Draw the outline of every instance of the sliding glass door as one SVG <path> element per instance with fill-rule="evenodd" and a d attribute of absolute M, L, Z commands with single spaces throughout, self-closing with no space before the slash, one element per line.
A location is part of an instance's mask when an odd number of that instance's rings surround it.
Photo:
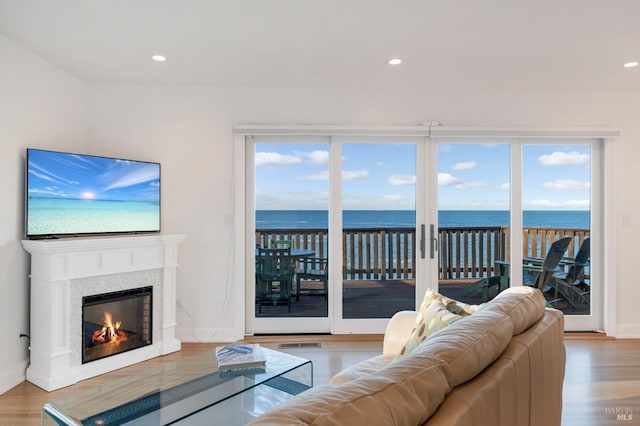
<path fill-rule="evenodd" d="M 246 320 L 248 333 L 383 333 L 389 318 L 397 311 L 417 308 L 427 287 L 433 288 L 448 296 L 470 303 L 484 303 L 509 286 L 532 285 L 541 288 L 550 305 L 564 311 L 568 330 L 592 330 L 601 328 L 602 250 L 602 196 L 600 192 L 602 139 L 566 139 L 443 137 L 377 135 L 373 136 L 323 135 L 246 137 L 246 237 L 251 250 L 246 250 Z M 555 266 L 544 263 L 553 243 L 565 237 L 569 243 Z M 530 273 L 547 267 L 546 282 Z"/>
<path fill-rule="evenodd" d="M 597 300 L 601 284 L 598 271 L 599 258 L 591 254 L 599 252 L 600 214 L 592 208 L 600 196 L 597 185 L 592 184 L 594 173 L 599 174 L 599 143 L 583 140 L 566 141 L 560 140 L 538 140 L 536 144 L 526 143 L 522 145 L 522 164 L 523 280 L 539 276 L 538 269 L 542 264 L 546 269 L 553 268 L 554 272 L 547 277 L 540 276 L 538 282 L 551 306 L 561 310 L 565 315 L 567 325 L 570 329 L 593 330 L 598 327 L 597 314 L 593 301 Z M 566 240 L 566 248 L 562 246 L 563 253 L 553 256 L 552 245 L 559 240 Z"/>
<path fill-rule="evenodd" d="M 598 209 L 593 210 L 601 196 L 598 186 L 591 183 L 600 173 L 601 140 L 569 139 L 527 139 L 477 141 L 470 140 L 437 140 L 438 184 L 438 283 L 440 292 L 450 297 L 472 304 L 487 302 L 509 286 L 527 285 L 541 288 L 549 305 L 564 312 L 567 330 L 597 330 L 601 325 L 599 296 L 602 286 L 600 275 L 601 215 Z"/>
<path fill-rule="evenodd" d="M 416 170 L 418 158 L 418 146 L 425 144 L 424 138 L 344 137 L 335 140 L 341 150 L 342 175 L 340 185 L 340 196 L 335 205 L 341 205 L 341 235 L 338 252 L 340 256 L 341 274 L 335 274 L 341 298 L 337 298 L 331 326 L 334 332 L 371 333 L 381 333 L 392 315 L 401 310 L 414 310 L 416 306 L 416 282 L 417 278 L 416 261 L 417 238 L 416 227 Z"/>
<path fill-rule="evenodd" d="M 251 168 L 252 198 L 247 200 L 252 207 L 247 219 L 250 243 L 255 249 L 252 260 L 254 281 L 245 290 L 253 302 L 249 319 L 252 333 L 330 332 L 339 333 L 382 333 L 389 318 L 399 310 L 416 309 L 416 174 L 417 152 L 424 149 L 425 138 L 370 137 L 364 138 L 313 138 L 295 137 L 258 137 L 248 144 L 247 166 Z"/>
<path fill-rule="evenodd" d="M 502 287 L 499 282 L 501 274 L 510 260 L 510 239 L 511 145 L 505 141 L 492 140 L 471 142 L 462 140 L 442 141 L 437 145 L 438 181 L 438 283 L 440 292 L 451 298 L 473 304 L 481 303 L 491 299 L 508 284 L 508 277 L 503 277 Z"/>
<path fill-rule="evenodd" d="M 250 146 L 253 166 L 253 216 L 250 239 L 255 251 L 253 259 L 255 283 L 247 289 L 247 293 L 252 292 L 253 308 L 252 322 L 255 332 L 328 332 L 329 299 L 332 289 L 328 287 L 329 195 L 329 144 L 326 138 L 300 138 L 264 138 Z"/>

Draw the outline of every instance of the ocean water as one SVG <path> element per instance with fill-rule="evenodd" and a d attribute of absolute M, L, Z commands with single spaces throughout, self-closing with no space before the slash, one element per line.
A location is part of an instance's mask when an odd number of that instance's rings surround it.
<path fill-rule="evenodd" d="M 91 233 L 149 231 L 156 231 L 160 229 L 160 206 L 158 202 L 145 202 L 63 199 L 41 198 L 30 198 L 27 219 L 27 235 L 36 235 L 67 234 Z"/>
<path fill-rule="evenodd" d="M 256 215 L 256 229 L 278 229 L 315 228 L 326 229 L 328 225 L 328 212 L 317 210 L 257 210 Z M 415 212 L 404 210 L 391 211 L 387 210 L 352 210 L 343 212 L 343 228 L 411 227 L 415 227 Z M 523 211 L 523 227 L 537 227 L 579 229 L 589 229 L 590 211 L 536 211 Z M 509 226 L 509 212 L 504 210 L 496 211 L 474 210 L 444 210 L 439 212 L 439 227 L 476 226 Z"/>

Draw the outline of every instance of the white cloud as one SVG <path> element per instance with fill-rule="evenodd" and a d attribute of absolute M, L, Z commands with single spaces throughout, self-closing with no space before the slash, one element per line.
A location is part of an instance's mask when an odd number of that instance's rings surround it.
<path fill-rule="evenodd" d="M 447 173 L 438 173 L 438 186 L 449 186 L 459 184 L 461 183 L 460 179 L 459 179 L 452 175 Z"/>
<path fill-rule="evenodd" d="M 496 189 L 501 190 L 509 190 L 510 188 L 510 183 L 506 182 L 508 183 L 499 184 L 501 185 L 496 186 Z"/>
<path fill-rule="evenodd" d="M 366 210 L 372 209 L 379 210 L 410 210 L 415 209 L 415 205 L 414 200 L 408 197 L 396 194 L 376 195 L 361 195 L 345 194 L 345 197 L 343 201 L 343 208 L 349 210 L 357 210 L 361 209 Z"/>
<path fill-rule="evenodd" d="M 543 184 L 543 187 L 548 189 L 569 190 L 586 190 L 590 189 L 590 182 L 586 182 L 574 180 L 566 179 L 561 179 L 551 182 L 547 182 Z"/>
<path fill-rule="evenodd" d="M 471 181 L 469 182 L 462 182 L 458 184 L 455 185 L 455 188 L 460 189 L 465 189 L 481 187 L 486 187 L 491 186 L 491 184 L 487 182 L 481 181 Z"/>
<path fill-rule="evenodd" d="M 28 173 L 38 177 L 45 180 L 58 183 L 64 183 L 72 185 L 77 185 L 80 183 L 76 181 L 71 181 L 64 178 L 56 175 L 30 161 L 28 169 Z"/>
<path fill-rule="evenodd" d="M 302 159 L 296 156 L 290 155 L 286 155 L 275 152 L 257 152 L 255 155 L 255 166 L 272 165 L 292 165 L 301 163 Z"/>
<path fill-rule="evenodd" d="M 548 154 L 543 155 L 538 158 L 539 163 L 546 166 L 576 166 L 589 165 L 589 155 L 585 153 L 575 152 L 557 152 L 557 151 L 547 155 Z"/>
<path fill-rule="evenodd" d="M 343 170 L 343 180 L 353 180 L 363 178 L 369 176 L 369 171 L 365 169 L 361 169 L 359 170 L 351 171 Z M 298 177 L 298 179 L 309 180 L 329 180 L 329 172 L 330 171 L 326 170 L 315 174 Z"/>
<path fill-rule="evenodd" d="M 590 207 L 590 200 L 567 200 L 564 204 L 568 207 L 569 207 L 577 209 L 589 209 Z"/>
<path fill-rule="evenodd" d="M 556 201 L 545 199 L 539 199 L 537 200 L 531 200 L 525 203 L 525 208 L 542 209 L 556 209 L 579 210 L 585 210 L 590 208 L 590 200 L 572 200 Z"/>
<path fill-rule="evenodd" d="M 62 190 L 61 190 L 56 187 L 49 187 L 45 188 L 32 188 L 28 189 L 28 194 L 34 194 L 47 196 L 60 197 L 70 197 L 71 195 Z"/>
<path fill-rule="evenodd" d="M 288 209 L 296 209 L 303 210 L 308 209 L 327 210 L 329 203 L 329 196 L 328 192 L 303 192 L 281 193 L 265 193 L 257 191 L 255 195 L 256 197 L 256 209 L 261 210 L 275 210 L 282 209 L 284 205 Z"/>
<path fill-rule="evenodd" d="M 145 166 L 138 168 L 119 177 L 104 188 L 104 191 L 108 191 L 114 189 L 125 188 L 139 184 L 155 180 L 159 178 L 158 169 L 154 164 L 150 164 Z"/>
<path fill-rule="evenodd" d="M 560 203 L 554 201 L 543 199 L 539 199 L 541 200 L 531 200 L 525 204 L 529 205 L 527 206 L 536 207 L 552 207 L 556 208 L 560 206 Z"/>
<path fill-rule="evenodd" d="M 49 176 L 49 175 L 37 172 L 34 170 L 30 168 L 28 171 L 28 173 L 33 175 L 44 180 L 47 180 L 53 182 L 57 182 L 57 180 L 56 180 Z"/>
<path fill-rule="evenodd" d="M 491 186 L 491 184 L 487 182 L 483 181 L 473 181 L 465 182 L 454 176 L 448 173 L 438 173 L 438 186 L 452 186 L 458 189 L 464 189 L 480 187 L 484 187 Z"/>
<path fill-rule="evenodd" d="M 464 162 L 456 163 L 453 167 L 454 170 L 468 170 L 473 169 L 477 167 L 477 163 L 473 161 L 467 161 L 469 162 Z"/>
<path fill-rule="evenodd" d="M 329 178 L 329 172 L 330 171 L 326 170 L 316 174 L 308 175 L 299 177 L 299 179 L 308 180 L 328 180 Z"/>
<path fill-rule="evenodd" d="M 320 165 L 324 165 L 329 163 L 329 152 L 325 150 L 316 150 L 311 152 L 295 153 L 308 159 L 311 163 Z"/>
<path fill-rule="evenodd" d="M 369 171 L 365 169 L 362 169 L 358 170 L 352 170 L 354 171 L 343 170 L 343 180 L 351 180 L 360 179 L 369 176 Z"/>
<path fill-rule="evenodd" d="M 387 180 L 388 183 L 394 186 L 415 185 L 416 181 L 416 176 L 414 175 L 391 175 Z"/>
<path fill-rule="evenodd" d="M 508 200 L 494 200 L 480 199 L 476 200 L 462 199 L 456 199 L 452 200 L 441 200 L 439 206 L 440 210 L 509 210 L 509 204 Z"/>

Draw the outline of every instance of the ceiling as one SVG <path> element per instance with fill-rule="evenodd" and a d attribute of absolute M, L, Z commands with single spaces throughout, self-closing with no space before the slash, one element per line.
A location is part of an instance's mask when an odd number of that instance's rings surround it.
<path fill-rule="evenodd" d="M 640 90 L 640 68 L 622 68 L 625 61 L 640 60 L 640 0 L 107 0 L 0 0 L 0 34 L 90 84 L 151 84 L 339 88 L 348 87 L 381 88 L 575 89 Z M 404 59 L 402 64 L 393 68 L 385 62 L 394 56 Z M 158 64 L 149 58 L 154 54 L 166 55 L 167 61 Z"/>

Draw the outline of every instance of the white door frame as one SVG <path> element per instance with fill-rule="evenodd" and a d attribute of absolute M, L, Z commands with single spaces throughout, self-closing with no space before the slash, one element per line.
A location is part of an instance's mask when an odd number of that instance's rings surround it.
<path fill-rule="evenodd" d="M 343 135 L 332 137 L 332 168 L 333 172 L 331 177 L 334 184 L 331 188 L 331 215 L 334 221 L 329 224 L 336 226 L 337 231 L 330 232 L 332 253 L 334 256 L 329 259 L 330 278 L 329 282 L 333 291 L 330 291 L 330 306 L 331 334 L 384 334 L 389 318 L 369 318 L 347 319 L 343 318 L 342 237 L 342 147 L 344 143 L 355 144 L 360 143 L 364 144 L 381 143 L 392 144 L 396 143 L 415 144 L 416 148 L 416 184 L 415 195 L 416 223 L 415 236 L 420 235 L 419 231 L 420 224 L 429 222 L 420 222 L 420 218 L 425 218 L 425 208 L 428 190 L 420 191 L 420 186 L 426 183 L 427 179 L 422 177 L 426 168 L 426 144 L 427 140 L 424 136 L 366 134 L 349 136 Z M 429 273 L 429 258 L 421 259 L 417 253 L 414 272 L 416 276 L 416 310 L 419 306 L 419 301 L 426 290 Z"/>
<path fill-rule="evenodd" d="M 245 225 L 254 207 L 246 198 L 247 182 L 252 182 L 253 170 L 247 163 L 247 143 L 251 136 L 266 135 L 328 136 L 333 138 L 347 135 L 400 137 L 413 136 L 443 140 L 450 138 L 460 139 L 513 138 L 529 139 L 552 138 L 567 139 L 568 144 L 572 138 L 602 138 L 601 173 L 597 183 L 602 189 L 602 217 L 598 219 L 602 225 L 600 238 L 602 264 L 600 269 L 601 294 L 604 302 L 597 301 L 603 312 L 598 321 L 601 327 L 594 327 L 614 336 L 616 332 L 615 313 L 616 300 L 615 281 L 615 211 L 613 200 L 614 192 L 614 142 L 619 136 L 618 130 L 603 128 L 556 128 L 552 129 L 492 127 L 396 126 L 382 127 L 279 125 L 238 125 L 234 127 L 235 136 L 234 157 L 235 221 L 234 273 L 235 277 L 235 328 L 239 335 L 258 333 L 252 323 L 253 301 L 251 290 L 254 277 L 254 263 L 244 261 L 253 257 L 253 248 L 249 243 Z M 331 331 L 346 333 L 350 331 L 331 325 Z M 314 332 L 300 323 L 300 332 Z M 432 217 L 433 213 L 425 210 L 422 219 Z M 332 179 L 341 179 L 335 175 L 341 170 L 331 170 Z M 338 314 L 330 308 L 329 316 L 332 320 Z M 334 217 L 329 220 L 335 226 L 340 219 Z M 379 325 L 372 325 L 371 333 L 379 329 Z M 433 179 L 433 175 L 425 175 L 424 180 Z M 435 144 L 427 144 L 429 150 L 433 150 Z M 337 161 L 336 154 L 332 153 L 333 161 Z M 438 158 L 431 155 L 433 163 Z M 433 165 L 427 169 L 433 173 Z M 421 223 L 417 215 L 416 224 Z M 571 317 L 565 322 L 570 325 Z M 331 243 L 330 251 L 335 249 Z M 596 306 L 594 298 L 591 305 Z M 433 277 L 433 271 L 427 275 Z M 338 298 L 339 294 L 332 297 Z"/>
<path fill-rule="evenodd" d="M 616 321 L 606 321 L 603 312 L 607 312 L 611 302 L 610 288 L 615 286 L 615 269 L 605 267 L 614 264 L 605 262 L 604 256 L 608 253 L 606 244 L 612 244 L 615 223 L 611 222 L 613 215 L 613 203 L 602 203 L 602 199 L 613 197 L 605 191 L 605 183 L 610 182 L 610 178 L 604 175 L 605 164 L 614 157 L 604 155 L 605 147 L 612 144 L 613 138 L 592 137 L 581 131 L 580 136 L 566 134 L 556 137 L 552 132 L 542 135 L 538 132 L 531 132 L 537 136 L 520 135 L 516 138 L 510 138 L 503 134 L 498 139 L 510 144 L 511 149 L 510 162 L 510 247 L 523 247 L 522 234 L 523 223 L 522 218 L 522 190 L 522 161 L 523 145 L 535 145 L 586 144 L 591 147 L 591 175 L 590 232 L 592 257 L 590 271 L 592 287 L 590 304 L 591 310 L 590 315 L 565 315 L 565 331 L 591 331 L 608 330 L 608 334 L 613 333 L 608 326 Z M 434 137 L 435 143 L 448 143 L 455 139 L 455 143 L 479 143 L 487 141 L 487 137 L 460 137 L 449 135 L 443 137 Z M 522 268 L 510 268 L 512 286 L 522 286 Z M 522 250 L 512 250 L 510 263 L 514 265 L 523 264 Z M 607 288 L 607 298 L 603 298 L 605 288 Z M 435 155 L 431 161 L 438 161 Z M 611 236 L 605 240 L 604 235 Z"/>
<path fill-rule="evenodd" d="M 236 240 L 237 243 L 243 242 L 244 247 L 242 259 L 245 279 L 240 286 L 245 288 L 244 293 L 239 300 L 242 304 L 241 312 L 243 316 L 242 321 L 245 325 L 242 335 L 289 333 L 293 334 L 300 333 L 328 333 L 330 329 L 331 302 L 329 305 L 329 313 L 327 317 L 267 317 L 255 318 L 255 262 L 244 262 L 244 259 L 250 259 L 255 258 L 255 248 L 250 242 L 255 234 L 255 202 L 253 189 L 255 178 L 255 156 L 248 154 L 255 152 L 256 142 L 252 135 L 246 135 L 240 143 L 244 146 L 245 185 L 251 185 L 242 187 L 241 194 L 244 199 L 244 219 L 242 223 L 243 233 L 242 241 Z M 297 143 L 327 143 L 331 140 L 323 136 L 319 138 L 315 135 L 291 135 L 276 136 L 272 141 L 269 135 L 263 135 L 260 142 Z M 241 304 L 236 302 L 236 306 Z"/>

